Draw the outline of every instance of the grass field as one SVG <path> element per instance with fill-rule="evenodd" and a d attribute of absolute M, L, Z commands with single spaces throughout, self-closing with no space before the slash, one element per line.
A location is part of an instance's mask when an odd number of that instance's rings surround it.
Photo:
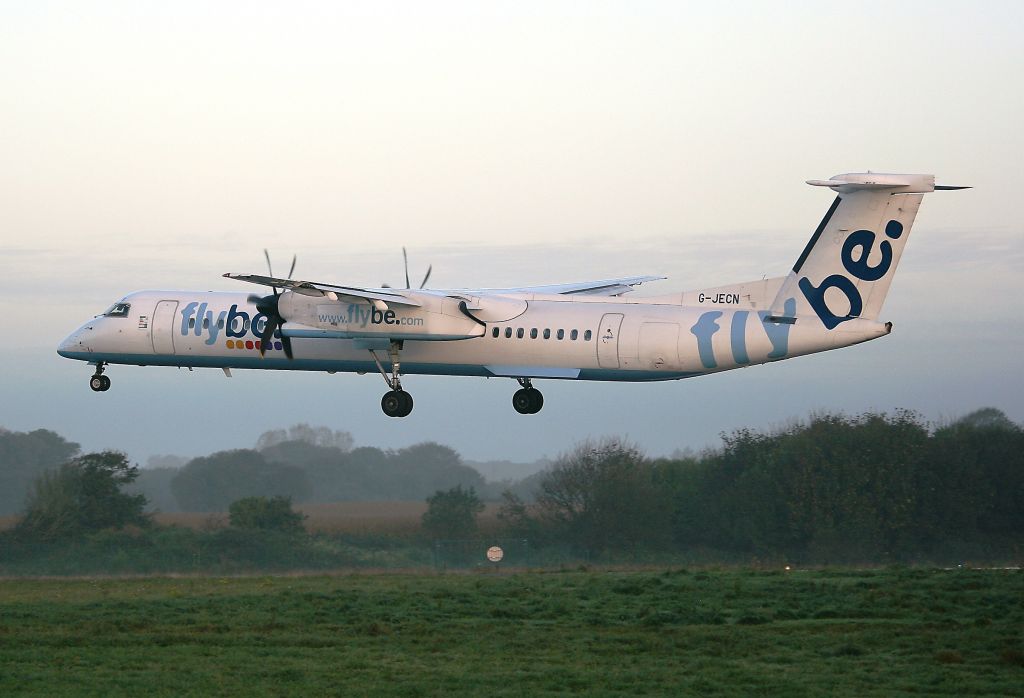
<path fill-rule="evenodd" d="M 639 695 L 1021 695 L 1024 691 L 1024 572 L 1010 571 L 892 569 L 869 571 L 569 571 L 441 575 L 383 574 L 289 577 L 0 580 L 0 695 L 189 695 L 535 695 L 572 693 Z"/>

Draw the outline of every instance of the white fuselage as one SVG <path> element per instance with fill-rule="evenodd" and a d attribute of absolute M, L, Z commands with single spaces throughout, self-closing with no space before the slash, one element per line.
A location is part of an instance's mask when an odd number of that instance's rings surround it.
<path fill-rule="evenodd" d="M 836 331 L 825 331 L 815 317 L 797 318 L 792 322 L 772 322 L 766 309 L 744 302 L 736 293 L 700 298 L 696 305 L 684 305 L 688 294 L 648 299 L 520 295 L 522 312 L 508 320 L 469 323 L 475 336 L 444 341 L 404 338 L 400 365 L 404 374 L 491 376 L 622 381 L 672 380 L 787 358 L 862 342 L 888 333 L 888 325 L 859 319 Z M 414 337 L 431 319 L 419 320 L 415 309 L 394 310 L 388 316 L 368 303 L 341 303 L 316 326 L 289 322 L 283 331 L 291 337 L 294 355 L 290 360 L 282 352 L 280 330 L 261 358 L 258 339 L 266 321 L 247 294 L 219 292 L 141 291 L 127 295 L 120 304 L 130 306 L 122 316 L 97 316 L 70 335 L 59 347 L 60 355 L 93 363 L 348 372 L 373 372 L 378 369 L 369 350 L 385 350 L 390 338 Z"/>

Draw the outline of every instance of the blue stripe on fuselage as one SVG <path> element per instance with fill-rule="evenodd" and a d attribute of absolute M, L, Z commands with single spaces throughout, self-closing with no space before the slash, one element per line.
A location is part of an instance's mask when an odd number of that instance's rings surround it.
<path fill-rule="evenodd" d="M 350 360 L 287 358 L 248 356 L 229 357 L 219 356 L 193 356 L 184 361 L 182 356 L 139 354 L 57 351 L 62 357 L 95 363 L 100 362 L 129 365 L 284 370 L 351 372 L 377 373 L 377 368 L 373 361 L 354 361 Z M 619 381 L 638 382 L 675 380 L 699 374 L 696 372 L 633 371 L 618 369 L 594 369 L 581 369 L 578 378 L 550 378 L 556 380 Z M 402 374 L 492 377 L 482 365 L 465 364 L 415 363 L 402 361 Z M 539 374 L 544 372 L 544 367 L 537 367 Z M 383 361 L 384 366 L 389 368 L 389 362 Z"/>

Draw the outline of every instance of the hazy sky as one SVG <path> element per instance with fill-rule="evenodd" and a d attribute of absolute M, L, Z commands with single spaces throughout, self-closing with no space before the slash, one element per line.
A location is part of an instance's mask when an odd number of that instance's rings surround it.
<path fill-rule="evenodd" d="M 302 421 L 351 430 L 360 445 L 401 446 L 432 438 L 475 458 L 531 459 L 560 452 L 588 435 L 626 434 L 655 454 L 715 443 L 719 432 L 742 426 L 768 427 L 815 410 L 915 409 L 937 421 L 989 404 L 1024 422 L 1024 382 L 1019 364 L 1024 328 L 1017 298 L 1024 268 L 1024 234 L 1018 202 L 1024 141 L 1024 2 L 705 3 L 631 2 L 618 3 L 0 2 L 0 287 L 9 348 L 0 372 L 0 425 L 15 429 L 50 428 L 90 448 L 121 447 L 141 461 L 153 453 L 193 454 L 251 445 L 262 430 Z M 142 288 L 242 289 L 222 272 L 263 272 L 262 248 L 270 248 L 282 271 L 297 252 L 300 278 L 371 286 L 401 280 L 401 245 L 409 246 L 413 277 L 433 263 L 432 287 L 505 286 L 651 273 L 671 277 L 640 292 L 657 293 L 785 274 L 831 201 L 831 193 L 803 185 L 803 180 L 865 170 L 937 173 L 940 183 L 973 185 L 976 189 L 927 196 L 882 317 L 896 324 L 892 336 L 851 349 L 681 382 L 635 385 L 544 382 L 545 408 L 538 417 L 520 417 L 511 408 L 512 380 L 409 377 L 417 408 L 406 420 L 387 419 L 378 408 L 385 383 L 374 376 L 235 371 L 111 367 L 112 391 L 95 395 L 86 386 L 90 368 L 54 354 L 60 338 L 125 293 Z"/>

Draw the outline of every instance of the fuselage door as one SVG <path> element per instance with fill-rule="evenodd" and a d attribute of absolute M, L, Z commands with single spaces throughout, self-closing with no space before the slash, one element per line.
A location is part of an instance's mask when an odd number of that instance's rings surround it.
<path fill-rule="evenodd" d="M 608 313 L 602 317 L 597 336 L 597 349 L 598 363 L 601 368 L 619 368 L 619 333 L 623 318 L 623 313 Z"/>
<path fill-rule="evenodd" d="M 175 354 L 174 339 L 174 333 L 178 301 L 164 300 L 157 303 L 151 326 L 151 334 L 154 353 L 159 354 L 171 355 Z"/>

